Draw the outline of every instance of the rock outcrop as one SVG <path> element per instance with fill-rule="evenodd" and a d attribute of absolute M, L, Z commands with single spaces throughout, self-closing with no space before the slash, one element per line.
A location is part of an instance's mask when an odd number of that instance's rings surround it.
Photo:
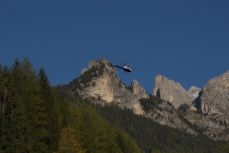
<path fill-rule="evenodd" d="M 177 108 L 182 104 L 190 104 L 190 103 L 194 98 L 191 94 L 182 87 L 179 83 L 175 83 L 174 81 L 167 79 L 167 78 L 160 75 L 157 75 L 155 79 L 155 82 L 153 92 L 152 94 L 162 99 L 170 102 L 175 107 L 173 108 Z"/>
<path fill-rule="evenodd" d="M 108 103 L 115 104 L 123 108 L 133 109 L 134 113 L 143 115 L 163 125 L 166 125 L 173 128 L 177 128 L 183 131 L 196 135 L 200 133 L 204 134 L 213 139 L 218 140 L 229 140 L 229 123 L 229 115 L 228 111 L 229 107 L 229 71 L 218 77 L 216 77 L 207 82 L 203 89 L 198 88 L 193 86 L 187 91 L 179 84 L 160 75 L 156 76 L 152 95 L 147 94 L 143 87 L 135 80 L 133 80 L 130 87 L 126 87 L 124 83 L 120 79 L 113 65 L 105 59 L 101 59 L 92 61 L 88 64 L 88 68 L 84 68 L 81 72 L 81 76 L 75 79 L 67 85 L 58 86 L 57 89 L 59 93 L 65 95 L 69 100 L 77 103 L 79 99 L 83 98 L 102 105 Z"/>
<path fill-rule="evenodd" d="M 149 98 L 149 96 L 145 90 L 137 81 L 138 80 L 133 80 L 131 83 L 131 87 L 130 87 L 133 92 L 137 98 L 137 99 L 148 98 Z"/>
<path fill-rule="evenodd" d="M 197 135 L 197 132 L 193 129 L 191 128 L 189 124 L 185 124 L 188 122 L 184 119 L 182 119 L 178 113 L 183 114 L 183 112 L 181 112 L 178 110 L 174 109 L 174 108 L 170 102 L 167 102 L 156 97 L 150 95 L 149 99 L 144 99 L 140 100 L 144 110 L 145 110 L 145 116 L 148 117 L 162 125 L 165 125 L 173 128 L 177 128 L 183 131 L 185 131 L 192 134 Z"/>
<path fill-rule="evenodd" d="M 201 92 L 200 100 L 201 110 L 203 114 L 213 114 L 215 113 L 220 114 L 224 114 L 228 116 L 229 116 L 228 110 L 229 108 L 229 71 L 227 71 L 227 72 L 218 77 L 216 77 L 208 81 Z"/>
<path fill-rule="evenodd" d="M 85 74 L 83 73 L 87 71 L 87 68 L 83 68 L 81 71 L 81 75 Z"/>
<path fill-rule="evenodd" d="M 118 76 L 118 75 L 115 69 L 112 64 L 108 61 L 104 59 L 100 59 L 100 60 L 91 61 L 89 64 L 87 69 L 84 69 L 84 73 L 86 74 L 86 72 L 93 73 L 97 73 L 96 76 L 98 77 L 92 77 L 90 81 L 85 85 L 81 84 L 82 87 L 83 85 L 83 90 L 78 90 L 80 96 L 81 95 L 84 99 L 87 98 L 93 98 L 99 101 L 102 101 L 108 103 L 115 103 L 121 107 L 123 108 L 123 107 L 131 109 L 137 114 L 143 114 L 143 111 L 141 106 L 139 102 L 134 93 L 127 89 Z M 95 69 L 94 72 L 89 72 L 91 69 Z"/>
<path fill-rule="evenodd" d="M 199 96 L 199 92 L 202 90 L 200 88 L 193 86 L 191 86 L 188 91 L 192 97 L 193 98 L 195 99 L 196 98 Z"/>

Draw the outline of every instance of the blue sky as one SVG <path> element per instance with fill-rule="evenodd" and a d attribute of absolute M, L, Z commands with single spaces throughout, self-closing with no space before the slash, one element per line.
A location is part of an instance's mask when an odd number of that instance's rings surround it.
<path fill-rule="evenodd" d="M 134 78 L 146 89 L 148 93 L 152 93 L 155 75 L 160 74 L 179 83 L 186 89 L 193 85 L 202 88 L 208 80 L 229 70 L 229 0 L 194 0 L 190 1 L 186 0 L 130 0 L 100 0 L 96 1 L 88 0 L 77 0 L 67 1 L 57 0 L 53 1 L 49 0 L 0 0 L 0 64 L 10 66 L 16 58 L 22 59 L 28 57 L 37 71 L 43 66 L 50 80 L 51 85 L 67 84 L 80 75 L 82 68 L 87 67 L 89 62 L 97 59 L 104 58 L 115 64 L 126 63 L 137 68 L 137 70 L 127 74 L 118 69 L 119 76 L 127 86 Z"/>

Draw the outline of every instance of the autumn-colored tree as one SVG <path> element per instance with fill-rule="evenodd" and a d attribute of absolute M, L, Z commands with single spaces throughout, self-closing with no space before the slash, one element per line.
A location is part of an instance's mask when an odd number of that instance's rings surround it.
<path fill-rule="evenodd" d="M 75 139 L 74 131 L 69 124 L 68 126 L 62 129 L 61 136 L 59 143 L 58 151 L 55 153 L 67 153 L 65 152 L 72 153 L 82 153 L 86 152 L 81 148 L 81 146 Z"/>

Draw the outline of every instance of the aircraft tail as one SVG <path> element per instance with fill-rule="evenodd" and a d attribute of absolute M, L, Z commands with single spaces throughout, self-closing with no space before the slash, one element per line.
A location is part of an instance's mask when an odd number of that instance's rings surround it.
<path fill-rule="evenodd" d="M 117 64 L 113 65 L 119 69 L 119 66 Z"/>

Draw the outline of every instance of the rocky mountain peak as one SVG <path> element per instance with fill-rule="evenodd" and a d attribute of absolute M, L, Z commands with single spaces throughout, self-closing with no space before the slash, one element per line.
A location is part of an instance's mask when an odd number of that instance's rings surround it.
<path fill-rule="evenodd" d="M 102 59 L 90 61 L 88 65 L 88 69 L 91 69 L 94 65 L 94 67 L 101 66 L 102 64 L 102 68 L 114 69 L 112 68 L 114 68 L 112 64 L 107 60 L 103 58 L 100 58 Z"/>
<path fill-rule="evenodd" d="M 83 68 L 83 75 L 79 78 L 83 78 L 82 79 L 90 77 L 85 85 L 80 84 L 83 86 L 83 90 L 79 90 L 79 95 L 81 95 L 84 99 L 86 98 L 90 98 L 95 100 L 93 101 L 97 101 L 109 103 L 114 103 L 118 105 L 123 108 L 123 107 L 133 109 L 133 111 L 137 114 L 143 114 L 143 111 L 141 106 L 137 98 L 134 93 L 127 89 L 123 82 L 122 82 L 118 76 L 118 74 L 114 67 L 110 62 L 103 58 L 102 59 L 96 60 L 89 62 L 88 67 L 87 69 Z"/>
<path fill-rule="evenodd" d="M 149 98 L 149 96 L 145 90 L 137 81 L 138 80 L 133 80 L 131 83 L 131 88 L 133 92 L 137 98 L 137 99 L 148 98 Z"/>
<path fill-rule="evenodd" d="M 174 81 L 170 80 L 167 78 L 163 76 L 159 75 L 158 74 L 155 78 L 155 82 L 153 92 L 152 94 L 171 103 L 176 108 L 177 108 L 182 104 L 190 104 L 190 102 L 194 99 L 190 93 L 183 88 L 180 84 L 181 83 L 175 83 Z"/>
<path fill-rule="evenodd" d="M 200 88 L 191 86 L 187 92 L 179 83 L 160 75 L 156 76 L 152 96 L 149 96 L 140 84 L 135 80 L 133 80 L 130 87 L 126 87 L 124 83 L 120 79 L 116 70 L 110 62 L 103 58 L 89 62 L 88 67 L 81 71 L 82 75 L 63 87 L 57 90 L 61 93 L 67 91 L 64 94 L 68 96 L 70 100 L 77 102 L 77 96 L 80 95 L 80 98 L 88 99 L 92 102 L 101 104 L 110 103 L 115 104 L 123 108 L 128 108 L 133 110 L 137 114 L 141 114 L 152 119 L 161 124 L 176 128 L 183 129 L 192 134 L 197 134 L 199 130 L 197 129 L 202 129 L 207 136 L 214 139 L 222 139 L 229 140 L 228 132 L 229 112 L 228 114 L 229 104 L 229 71 L 218 77 L 216 77 L 207 82 L 207 83 L 202 90 Z"/>
<path fill-rule="evenodd" d="M 103 58 L 100 58 L 102 59 L 90 61 L 87 68 L 83 68 L 81 72 L 81 74 L 85 74 L 83 73 L 90 69 L 95 68 L 105 69 L 103 68 L 107 69 L 107 71 L 108 73 L 108 70 L 113 71 L 115 70 L 112 64 L 107 60 Z"/>
<path fill-rule="evenodd" d="M 211 114 L 216 113 L 221 114 L 225 114 L 229 115 L 228 111 L 229 107 L 229 71 L 225 72 L 225 73 L 218 77 L 216 77 L 208 81 L 202 90 L 200 99 L 201 109 L 202 113 L 207 114 Z"/>

